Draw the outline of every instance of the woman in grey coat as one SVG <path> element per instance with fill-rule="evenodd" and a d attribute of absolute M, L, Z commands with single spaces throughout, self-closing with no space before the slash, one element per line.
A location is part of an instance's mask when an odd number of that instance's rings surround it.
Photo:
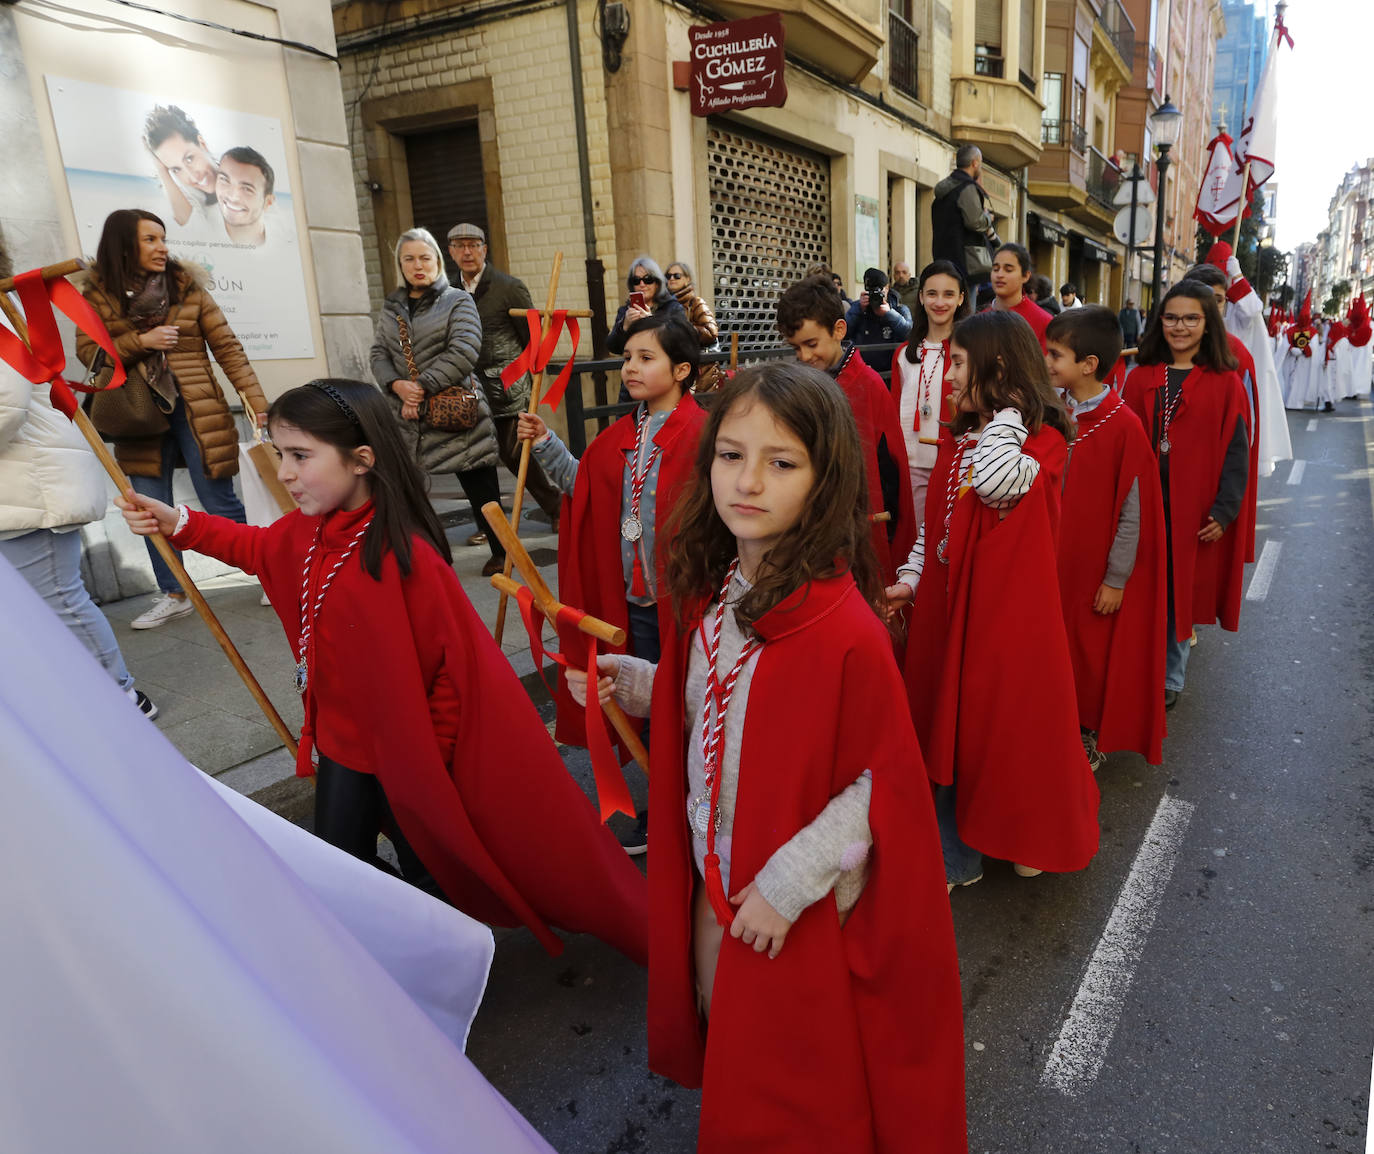
<path fill-rule="evenodd" d="M 371 352 L 372 369 L 377 382 L 387 396 L 422 469 L 429 473 L 454 472 L 472 508 L 479 530 L 485 534 L 492 553 L 482 572 L 485 577 L 504 568 L 505 552 L 481 513 L 482 504 L 500 500 L 497 441 L 488 403 L 480 384 L 474 388 L 481 415 L 471 430 L 450 433 L 424 423 L 419 404 L 426 398 L 459 383 L 471 384 L 483 337 L 477 309 L 470 294 L 448 284 L 438 243 L 426 229 L 414 228 L 400 235 L 395 252 L 401 283 L 384 301 Z M 400 318 L 406 322 L 418 379 L 412 382 L 400 335 Z"/>

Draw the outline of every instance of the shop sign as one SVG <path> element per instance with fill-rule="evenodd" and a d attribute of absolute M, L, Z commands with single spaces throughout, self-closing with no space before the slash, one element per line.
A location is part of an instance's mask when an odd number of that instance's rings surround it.
<path fill-rule="evenodd" d="M 691 50 L 691 113 L 697 117 L 741 109 L 784 106 L 787 94 L 784 67 L 784 31 L 781 14 L 772 13 L 761 16 L 688 28 Z"/>

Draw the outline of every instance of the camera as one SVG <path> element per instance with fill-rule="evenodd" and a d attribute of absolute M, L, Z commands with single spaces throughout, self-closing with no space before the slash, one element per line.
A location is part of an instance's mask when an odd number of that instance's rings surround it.
<path fill-rule="evenodd" d="M 875 309 L 885 301 L 887 278 L 881 270 L 871 268 L 866 271 L 863 282 L 864 290 L 868 295 L 868 308 Z"/>

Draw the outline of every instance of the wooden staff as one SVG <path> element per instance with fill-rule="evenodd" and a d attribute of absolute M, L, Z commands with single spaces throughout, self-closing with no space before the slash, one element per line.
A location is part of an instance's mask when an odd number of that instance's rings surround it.
<path fill-rule="evenodd" d="M 517 537 L 533 442 L 526 440 L 521 442 L 521 453 L 513 502 L 511 522 L 516 526 L 515 533 Z M 546 334 L 553 315 L 563 256 L 560 249 L 555 254 L 545 306 L 542 315 L 542 334 Z M 526 412 L 534 414 L 541 400 L 544 369 L 538 367 L 533 371 L 530 397 Z M 502 590 L 493 636 L 499 646 L 502 640 L 508 599 L 507 592 Z M 569 317 L 588 318 L 593 314 L 587 310 L 568 310 L 565 315 Z M 512 571 L 511 555 L 508 551 L 502 575 L 509 578 Z M 510 309 L 509 316 L 525 319 L 527 310 Z M 533 343 L 534 334 L 529 336 Z"/>
<path fill-rule="evenodd" d="M 1233 235 L 1232 249 L 1238 260 L 1240 231 L 1247 206 L 1248 182 L 1250 163 L 1248 159 L 1243 170 L 1242 186 L 1236 223 Z"/>
<path fill-rule="evenodd" d="M 296 741 L 200 592 L 185 570 L 176 552 L 160 533 L 152 536 L 151 540 L 186 593 L 273 728 L 294 759 L 298 750 Z M 122 498 L 132 487 L 82 408 L 78 404 L 72 419 L 116 486 Z M 9 298 L 8 292 L 13 283 L 12 278 L 0 282 L 0 304 L 17 334 L 27 345 L 29 341 L 27 328 L 22 317 Z M 69 261 L 42 269 L 45 279 L 78 271 L 85 265 L 79 261 Z"/>
<path fill-rule="evenodd" d="M 491 502 L 483 507 L 482 512 L 507 551 L 507 559 L 519 570 L 541 611 L 547 619 L 554 621 L 564 606 L 553 595 L 497 502 Z M 602 708 L 634 759 L 647 775 L 649 767 L 648 755 L 633 725 L 618 703 L 612 699 L 603 704 Z M 578 620 L 578 630 L 616 646 L 624 646 L 626 637 L 623 629 L 588 614 Z M 501 592 L 504 598 L 518 594 L 520 585 L 504 573 L 491 576 L 491 584 Z M 588 694 L 597 694 L 597 685 L 589 683 Z"/>
<path fill-rule="evenodd" d="M 44 267 L 39 270 L 44 281 L 66 276 L 85 270 L 87 266 L 85 261 L 81 259 L 73 259 L 53 265 Z M 0 279 L 0 294 L 7 294 L 14 289 L 15 281 L 13 277 Z M 16 316 L 11 307 L 6 307 L 5 312 L 13 321 Z M 27 344 L 26 331 L 18 333 Z"/>

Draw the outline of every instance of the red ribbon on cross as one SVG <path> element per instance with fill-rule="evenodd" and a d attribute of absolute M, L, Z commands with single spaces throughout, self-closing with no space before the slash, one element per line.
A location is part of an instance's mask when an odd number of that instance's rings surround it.
<path fill-rule="evenodd" d="M 519 356 L 501 374 L 502 383 L 508 391 L 525 372 L 543 372 L 547 367 L 565 325 L 572 344 L 571 355 L 550 388 L 544 394 L 542 402 L 556 409 L 562 398 L 570 377 L 580 337 L 580 329 L 576 318 L 568 316 L 566 310 L 556 310 L 551 314 L 548 334 L 542 334 L 542 316 L 537 310 L 531 309 L 526 312 L 530 335 L 529 343 Z"/>
<path fill-rule="evenodd" d="M 1282 12 L 1276 13 L 1276 25 L 1277 43 L 1281 43 L 1286 40 L 1291 50 L 1294 48 L 1294 43 L 1290 33 L 1285 24 Z"/>
<path fill-rule="evenodd" d="M 28 345 L 9 328 L 0 325 L 0 358 L 33 384 L 51 383 L 51 404 L 72 420 L 79 404 L 72 390 L 90 393 L 100 390 L 65 379 L 66 355 L 53 311 L 54 304 L 112 359 L 114 372 L 108 388 L 119 388 L 126 379 L 125 370 L 102 320 L 80 293 L 63 276 L 45 282 L 40 270 L 35 269 L 17 275 L 14 280 L 28 327 Z"/>
<path fill-rule="evenodd" d="M 529 639 L 535 665 L 542 678 L 545 656 L 564 667 L 585 667 L 588 678 L 586 713 L 587 746 L 591 760 L 601 820 L 605 822 L 616 811 L 635 817 L 634 804 L 605 727 L 605 720 L 597 695 L 598 674 L 596 639 L 578 630 L 578 622 L 587 614 L 567 606 L 561 608 L 554 622 L 560 645 L 560 652 L 547 651 L 543 645 L 542 632 L 545 615 L 535 604 L 531 591 L 522 585 L 516 597 Z"/>

